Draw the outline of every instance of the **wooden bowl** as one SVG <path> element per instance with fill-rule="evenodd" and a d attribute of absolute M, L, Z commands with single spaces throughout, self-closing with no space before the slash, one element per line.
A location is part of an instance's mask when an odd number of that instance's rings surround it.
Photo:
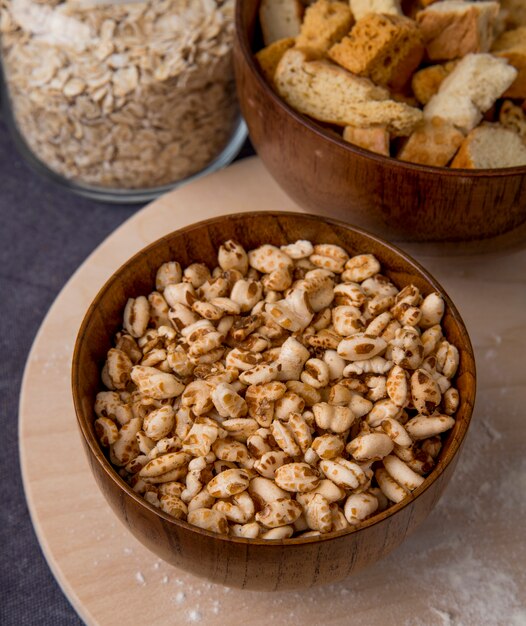
<path fill-rule="evenodd" d="M 379 155 L 344 142 L 339 136 L 289 107 L 270 87 L 256 65 L 253 54 L 261 47 L 257 15 L 260 0 L 237 1 L 234 57 L 238 95 L 242 112 L 248 126 L 251 141 L 268 170 L 288 195 L 303 208 L 367 227 L 384 236 L 401 235 L 407 240 L 424 241 L 464 241 L 488 238 L 508 232 L 526 221 L 526 167 L 486 170 L 464 170 L 422 166 Z"/>
<path fill-rule="evenodd" d="M 302 588 L 337 581 L 384 556 L 396 547 L 425 519 L 440 497 L 453 472 L 471 417 L 475 394 L 475 364 L 468 334 L 457 310 L 440 285 L 412 259 L 386 242 L 337 221 L 304 214 L 259 212 L 224 216 L 196 224 L 167 235 L 139 252 L 117 271 L 102 288 L 89 308 L 80 328 L 74 351 L 72 370 L 72 387 L 75 409 L 84 447 L 97 483 L 117 516 L 143 544 L 167 562 L 218 583 L 236 587 L 261 590 L 282 590 Z M 157 267 L 168 260 L 178 260 L 183 266 L 193 262 L 204 262 L 214 268 L 219 245 L 228 238 L 235 238 L 248 249 L 267 243 L 280 245 L 300 239 L 339 244 L 351 254 L 371 252 L 380 260 L 384 272 L 399 288 L 413 282 L 424 294 L 437 290 L 445 297 L 446 311 L 443 323 L 448 340 L 460 349 L 460 363 L 456 383 L 460 393 L 460 404 L 454 428 L 449 432 L 436 467 L 424 483 L 402 502 L 364 522 L 351 531 L 333 533 L 322 537 L 271 541 L 224 537 L 205 531 L 173 518 L 151 505 L 129 487 L 111 465 L 100 447 L 94 431 L 94 398 L 101 389 L 100 372 L 115 333 L 121 328 L 124 307 L 128 298 L 150 293 L 154 287 Z"/>

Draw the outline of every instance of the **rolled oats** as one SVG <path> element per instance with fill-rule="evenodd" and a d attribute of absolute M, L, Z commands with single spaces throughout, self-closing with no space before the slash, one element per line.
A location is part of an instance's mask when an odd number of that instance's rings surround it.
<path fill-rule="evenodd" d="M 101 391 L 95 400 L 95 431 L 111 460 L 136 492 L 166 513 L 211 531 L 246 538 L 285 539 L 294 536 L 314 536 L 349 529 L 406 497 L 424 482 L 442 448 L 441 434 L 453 428 L 460 399 L 454 381 L 460 358 L 458 351 L 444 336 L 440 321 L 444 312 L 440 294 L 425 296 L 412 284 L 399 291 L 380 271 L 380 264 L 371 254 L 350 257 L 336 245 L 313 246 L 304 240 L 279 248 L 268 244 L 248 252 L 232 239 L 219 247 L 218 266 L 212 270 L 197 262 L 184 269 L 175 261 L 163 264 L 156 274 L 156 292 L 127 301 L 123 331 L 117 334 L 115 347 L 109 350 L 101 378 L 110 391 Z"/>
<path fill-rule="evenodd" d="M 39 2 L 35 0 L 3 0 L 2 5 L 2 51 L 4 70 L 16 125 L 33 154 L 56 173 L 82 184 L 104 188 L 132 189 L 158 187 L 184 179 L 202 170 L 219 155 L 228 143 L 238 119 L 232 63 L 233 17 L 234 0 L 175 0 L 122 3 L 109 0 L 85 8 L 74 2 Z"/>

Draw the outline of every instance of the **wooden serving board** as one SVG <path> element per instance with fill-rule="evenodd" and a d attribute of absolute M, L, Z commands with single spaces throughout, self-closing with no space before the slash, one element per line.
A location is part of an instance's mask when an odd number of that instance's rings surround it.
<path fill-rule="evenodd" d="M 33 345 L 26 368 L 20 402 L 20 453 L 25 489 L 32 520 L 47 561 L 67 597 L 86 624 L 114 625 L 203 623 L 210 626 L 272 623 L 276 625 L 365 624 L 489 626 L 526 624 L 526 549 L 524 526 L 526 511 L 526 420 L 523 413 L 526 402 L 526 250 L 460 257 L 457 250 L 419 245 L 405 246 L 443 285 L 457 305 L 469 329 L 478 361 L 478 404 L 457 471 L 444 498 L 421 528 L 388 558 L 337 585 L 291 593 L 263 593 L 232 590 L 197 579 L 158 560 L 117 521 L 94 482 L 82 450 L 70 393 L 70 362 L 76 333 L 86 308 L 106 279 L 137 250 L 171 230 L 220 214 L 253 210 L 299 210 L 276 185 L 255 157 L 172 192 L 139 212 L 101 245 L 69 281 L 50 310 Z"/>

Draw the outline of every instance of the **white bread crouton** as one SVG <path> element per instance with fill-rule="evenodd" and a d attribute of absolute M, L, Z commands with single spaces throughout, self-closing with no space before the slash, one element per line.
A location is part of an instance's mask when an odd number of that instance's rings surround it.
<path fill-rule="evenodd" d="M 466 137 L 452 163 L 451 167 L 457 168 L 480 169 L 488 169 L 521 166 L 526 166 L 526 146 L 518 134 L 497 124 L 483 124 L 476 128 Z"/>
<path fill-rule="evenodd" d="M 425 122 L 416 128 L 398 154 L 399 159 L 406 161 L 424 165 L 437 166 L 446 166 L 457 151 L 464 138 L 464 134 L 458 130 L 451 124 L 439 118 L 434 118 L 433 120 Z"/>
<path fill-rule="evenodd" d="M 437 94 L 433 96 L 424 108 L 424 118 L 430 120 L 435 117 L 439 117 L 449 122 L 467 134 L 482 120 L 483 115 L 509 87 L 517 77 L 517 70 L 508 64 L 506 60 L 495 57 L 489 54 L 471 54 L 464 57 L 442 83 Z"/>
<path fill-rule="evenodd" d="M 318 0 L 306 9 L 304 19 L 297 40 L 297 47 L 308 49 L 311 56 L 322 57 L 332 45 L 349 32 L 353 23 L 353 18 L 348 3 L 325 0 Z"/>
<path fill-rule="evenodd" d="M 303 15 L 303 6 L 300 0 L 262 0 L 259 10 L 259 16 L 265 47 L 276 41 L 290 37 L 295 37 L 299 34 Z"/>
<path fill-rule="evenodd" d="M 399 15 L 403 15 L 399 0 L 349 0 L 352 13 L 356 21 L 357 21 L 366 15 L 372 13 L 378 14 Z"/>
<path fill-rule="evenodd" d="M 358 128 L 350 126 L 345 126 L 343 134 L 343 139 L 348 142 L 368 150 L 385 156 L 389 156 L 389 133 L 385 127 Z"/>
<path fill-rule="evenodd" d="M 375 85 L 368 79 L 355 76 L 342 68 L 323 60 L 308 61 L 305 52 L 298 49 L 291 49 L 285 53 L 279 64 L 274 77 L 277 91 L 292 108 L 317 120 L 341 126 L 369 127 L 378 125 L 383 126 L 394 136 L 408 136 L 422 117 L 421 111 L 408 105 L 390 100 L 388 91 Z"/>
<path fill-rule="evenodd" d="M 500 57 L 507 59 L 510 64 L 517 69 L 518 73 L 517 77 L 509 89 L 505 92 L 504 96 L 511 98 L 526 98 L 526 25 L 516 29 L 505 32 L 495 41 L 492 47 L 492 53 Z"/>
<path fill-rule="evenodd" d="M 470 53 L 488 52 L 494 39 L 494 26 L 499 10 L 498 2 L 489 1 L 479 2 L 465 2 L 461 0 L 446 0 L 432 4 L 416 14 L 416 19 L 420 27 L 429 60 L 449 60 L 462 57 Z"/>

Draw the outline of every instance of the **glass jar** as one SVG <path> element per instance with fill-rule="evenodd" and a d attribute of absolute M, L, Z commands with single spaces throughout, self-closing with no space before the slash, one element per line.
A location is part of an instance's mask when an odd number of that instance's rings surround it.
<path fill-rule="evenodd" d="M 8 112 L 18 144 L 36 167 L 84 195 L 117 202 L 140 201 L 154 197 L 183 181 L 225 165 L 235 157 L 247 134 L 236 103 L 232 58 L 234 0 L 156 0 L 123 2 L 119 0 L 0 0 L 2 65 Z"/>

